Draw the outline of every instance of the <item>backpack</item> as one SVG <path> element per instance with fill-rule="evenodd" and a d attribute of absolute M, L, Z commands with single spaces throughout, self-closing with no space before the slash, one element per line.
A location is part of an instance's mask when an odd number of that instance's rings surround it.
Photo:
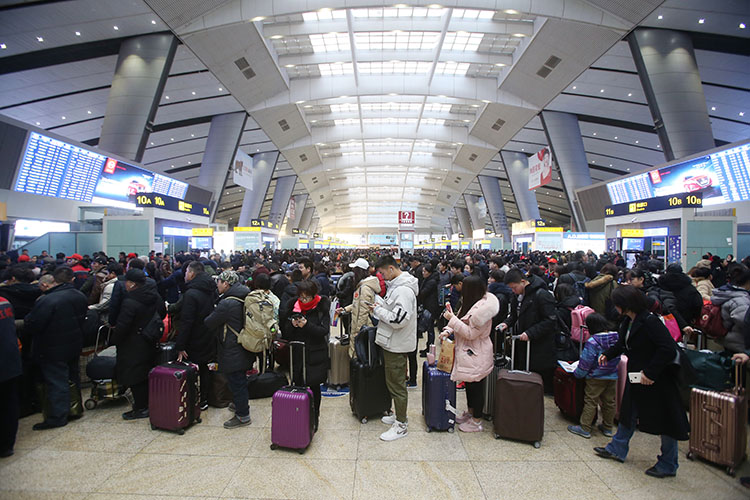
<path fill-rule="evenodd" d="M 581 300 L 581 305 L 587 306 L 590 304 L 589 299 L 589 295 L 587 287 L 586 289 L 586 284 L 591 281 L 587 276 L 583 279 L 575 282 L 574 287 L 576 291 Z"/>
<path fill-rule="evenodd" d="M 157 311 L 147 324 L 138 329 L 137 333 L 142 336 L 148 341 L 153 344 L 159 342 L 163 335 L 164 327 L 163 321 Z"/>
<path fill-rule="evenodd" d="M 274 307 L 271 301 L 262 290 L 254 290 L 246 296 L 245 300 L 235 297 L 226 297 L 241 302 L 244 304 L 244 327 L 238 332 L 236 331 L 227 324 L 226 327 L 234 333 L 237 337 L 238 342 L 248 351 L 257 353 L 262 352 L 270 348 L 271 342 L 278 329 L 277 323 L 274 317 Z"/>
<path fill-rule="evenodd" d="M 588 341 L 589 336 L 585 321 L 588 316 L 594 312 L 593 308 L 583 305 L 579 305 L 571 310 L 571 338 L 575 341 L 580 343 Z"/>
<path fill-rule="evenodd" d="M 729 331 L 724 326 L 721 314 L 721 306 L 715 305 L 709 300 L 704 300 L 700 315 L 697 322 L 697 327 L 709 336 L 715 338 L 722 338 L 726 336 Z"/>

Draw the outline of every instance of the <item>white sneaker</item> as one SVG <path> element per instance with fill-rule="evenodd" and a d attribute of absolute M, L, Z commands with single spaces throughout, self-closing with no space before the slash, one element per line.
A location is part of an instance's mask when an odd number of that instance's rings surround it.
<path fill-rule="evenodd" d="M 395 421 L 389 430 L 385 432 L 380 435 L 380 439 L 384 441 L 393 441 L 400 438 L 404 437 L 408 434 L 407 425 L 408 424 Z"/>
<path fill-rule="evenodd" d="M 386 415 L 381 418 L 381 422 L 386 425 L 391 426 L 396 422 L 396 418 L 394 413 L 390 415 Z"/>

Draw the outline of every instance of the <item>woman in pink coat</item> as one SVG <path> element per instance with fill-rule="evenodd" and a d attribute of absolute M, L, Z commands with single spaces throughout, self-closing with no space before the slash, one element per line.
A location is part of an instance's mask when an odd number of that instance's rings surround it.
<path fill-rule="evenodd" d="M 478 276 L 470 276 L 463 279 L 462 296 L 462 307 L 456 316 L 447 308 L 443 316 L 448 322 L 446 329 L 440 334 L 443 341 L 453 332 L 455 340 L 455 354 L 451 380 L 465 383 L 468 411 L 456 418 L 460 430 L 464 432 L 482 432 L 481 418 L 484 404 L 484 394 L 482 380 L 493 371 L 493 346 L 490 336 L 493 317 L 499 312 L 499 302 L 494 294 L 487 293 L 487 283 Z"/>

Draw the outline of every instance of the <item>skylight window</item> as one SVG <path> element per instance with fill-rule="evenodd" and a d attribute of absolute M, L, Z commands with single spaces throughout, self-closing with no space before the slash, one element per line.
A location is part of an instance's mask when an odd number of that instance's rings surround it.
<path fill-rule="evenodd" d="M 430 9 L 421 7 L 413 8 L 406 7 L 402 8 L 391 7 L 389 8 L 371 8 L 353 9 L 352 13 L 355 18 L 369 18 L 373 19 L 382 18 L 399 18 L 418 17 L 422 18 L 433 17 L 440 17 L 445 13 L 447 9 L 439 8 Z"/>
<path fill-rule="evenodd" d="M 358 50 L 431 50 L 437 45 L 440 36 L 440 32 L 406 31 L 386 31 L 382 32 L 358 32 L 354 34 L 355 45 Z"/>
<path fill-rule="evenodd" d="M 463 9 L 454 9 L 452 14 L 452 18 L 471 19 L 483 19 L 488 20 L 493 18 L 496 12 L 489 10 Z"/>
<path fill-rule="evenodd" d="M 427 61 L 384 61 L 382 62 L 363 62 L 358 64 L 360 73 L 365 74 L 427 74 L 430 70 L 432 63 Z"/>
<path fill-rule="evenodd" d="M 353 63 L 322 63 L 318 65 L 321 76 L 340 76 L 353 74 Z"/>
<path fill-rule="evenodd" d="M 450 32 L 446 34 L 443 46 L 443 50 L 454 51 L 476 51 L 483 39 L 484 33 L 453 32 Z"/>
<path fill-rule="evenodd" d="M 451 61 L 446 62 L 439 62 L 436 67 L 436 73 L 446 75 L 465 76 L 470 66 L 470 63 L 459 63 Z"/>
<path fill-rule="evenodd" d="M 319 34 L 313 34 L 309 35 L 312 46 L 315 53 L 333 52 L 344 51 L 350 51 L 350 45 L 348 33 L 343 33 L 331 32 L 333 33 Z"/>
<path fill-rule="evenodd" d="M 429 103 L 425 105 L 425 111 L 434 112 L 450 112 L 451 106 L 450 104 L 434 103 Z"/>
<path fill-rule="evenodd" d="M 339 10 L 321 9 L 320 11 L 312 12 L 307 12 L 302 14 L 304 21 L 328 21 L 336 19 L 346 19 L 346 10 Z"/>

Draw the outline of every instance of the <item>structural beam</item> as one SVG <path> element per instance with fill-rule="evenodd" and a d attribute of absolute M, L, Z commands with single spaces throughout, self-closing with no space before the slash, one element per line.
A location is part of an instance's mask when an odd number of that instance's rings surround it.
<path fill-rule="evenodd" d="M 501 155 L 520 215 L 522 220 L 533 220 L 541 218 L 535 192 L 528 189 L 529 183 L 529 179 L 528 158 L 525 154 L 507 151 L 501 151 Z"/>

